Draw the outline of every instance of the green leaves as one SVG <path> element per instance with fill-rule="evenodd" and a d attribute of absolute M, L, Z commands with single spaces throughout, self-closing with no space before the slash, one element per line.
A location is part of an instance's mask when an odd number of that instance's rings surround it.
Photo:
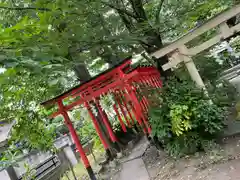
<path fill-rule="evenodd" d="M 173 78 L 164 83 L 166 84 L 161 90 L 159 101 L 159 103 L 154 103 L 151 108 L 149 114 L 150 121 L 152 129 L 152 135 L 158 137 L 163 144 L 166 150 L 169 154 L 173 156 L 177 156 L 185 154 L 192 153 L 196 151 L 200 148 L 202 148 L 202 143 L 205 139 L 207 141 L 212 139 L 219 133 L 223 130 L 224 126 L 224 110 L 220 107 L 214 104 L 210 104 L 208 98 L 204 97 L 205 96 L 202 90 L 197 88 L 192 81 L 187 81 Z"/>
<path fill-rule="evenodd" d="M 0 74 L 0 83 L 1 87 L 0 92 L 0 113 L 1 111 L 0 120 L 17 121 L 13 129 L 11 136 L 11 144 L 22 142 L 26 142 L 26 148 L 31 149 L 39 149 L 46 150 L 52 148 L 52 144 L 55 136 L 55 131 L 52 127 L 48 125 L 46 118 L 48 118 L 49 114 L 39 106 L 39 103 L 61 92 L 64 88 L 59 82 L 53 85 L 48 83 L 49 77 L 45 74 L 32 73 L 25 69 L 18 67 L 13 68 L 9 68 L 4 70 L 6 71 Z"/>
<path fill-rule="evenodd" d="M 152 45 L 155 41 L 156 45 L 159 38 L 153 41 L 149 39 L 153 38 L 150 32 L 153 32 L 160 36 L 163 41 L 168 41 L 184 33 L 194 26 L 199 19 L 203 16 L 203 21 L 232 4 L 223 0 L 219 1 L 200 0 L 192 1 L 150 1 L 135 9 L 127 6 L 134 3 L 128 0 L 122 3 L 108 0 L 106 1 L 89 1 L 83 0 L 79 1 L 73 0 L 68 1 L 64 0 L 47 1 L 43 0 L 29 1 L 25 2 L 17 0 L 12 3 L 5 2 L 0 6 L 9 8 L 0 8 L 0 14 L 3 22 L 0 28 L 0 55 L 4 55 L 6 59 L 1 64 L 8 67 L 14 67 L 18 65 L 29 68 L 29 63 L 24 63 L 27 58 L 37 62 L 48 62 L 48 64 L 55 64 L 56 57 L 60 59 L 63 66 L 72 67 L 72 65 L 80 61 L 89 64 L 99 56 L 106 61 L 110 59 L 114 56 L 116 61 L 136 52 L 142 52 L 140 41 Z M 98 52 L 101 48 L 110 50 L 110 55 L 106 56 L 100 55 Z M 18 60 L 13 62 L 8 60 L 14 58 Z M 148 15 L 142 19 L 139 15 Z M 38 69 L 43 68 L 41 63 L 40 63 Z M 139 18 L 142 22 L 136 22 Z M 106 62 L 100 61 L 102 65 Z M 135 2 L 140 4 L 142 3 L 137 1 Z"/>
<path fill-rule="evenodd" d="M 117 2 L 108 0 L 104 1 L 112 5 L 106 7 L 101 1 L 71 0 L 61 0 L 49 1 L 45 0 L 25 1 L 17 0 L 13 2 L 4 1 L 0 10 L 0 66 L 7 69 L 4 73 L 0 74 L 0 105 L 1 119 L 16 119 L 17 123 L 14 135 L 15 141 L 22 141 L 25 137 L 29 147 L 35 148 L 39 147 L 43 148 L 45 143 L 51 143 L 52 129 L 46 130 L 46 123 L 37 104 L 42 101 L 62 92 L 76 83 L 71 70 L 73 65 L 84 62 L 95 72 L 100 72 L 103 64 L 110 61 L 115 62 L 135 52 L 139 54 L 142 50 L 140 42 L 159 44 L 159 39 L 152 41 L 152 33 L 162 37 L 162 41 L 168 41 L 173 39 L 192 28 L 201 15 L 204 20 L 229 5 L 222 0 L 218 1 L 201 0 L 191 1 L 164 1 L 163 5 L 160 1 L 150 1 L 137 9 L 133 5 L 141 1 L 125 1 L 119 5 L 121 12 L 113 10 Z M 189 85 L 183 82 L 179 90 L 178 84 L 167 84 L 163 92 L 166 96 L 161 99 L 155 97 L 155 101 L 167 102 L 167 104 L 161 104 L 161 110 L 153 108 L 151 120 L 154 125 L 153 131 L 156 135 L 165 139 L 173 135 L 171 118 L 176 119 L 181 118 L 180 127 L 189 132 L 193 124 L 188 122 L 190 116 L 187 111 L 193 110 L 192 106 L 204 94 L 198 90 L 190 90 Z M 143 20 L 135 15 L 147 15 Z M 172 105 L 177 105 L 181 107 L 188 106 L 180 110 Z"/>
<path fill-rule="evenodd" d="M 26 142 L 28 145 L 27 149 L 36 149 L 47 150 L 51 149 L 53 144 L 54 138 L 54 129 L 47 129 L 44 121 L 43 121 L 45 117 L 40 114 L 39 112 L 29 111 L 30 110 L 26 111 L 23 110 L 22 112 L 18 111 L 19 115 L 15 118 L 16 120 L 16 124 L 12 132 L 11 140 L 14 142 Z"/>
<path fill-rule="evenodd" d="M 184 105 L 173 105 L 169 108 L 171 109 L 170 112 L 171 121 L 172 125 L 172 129 L 173 133 L 177 135 L 178 136 L 182 135 L 184 132 L 190 130 L 192 128 L 191 125 L 190 119 L 192 115 L 192 112 L 190 111 L 188 106 Z"/>

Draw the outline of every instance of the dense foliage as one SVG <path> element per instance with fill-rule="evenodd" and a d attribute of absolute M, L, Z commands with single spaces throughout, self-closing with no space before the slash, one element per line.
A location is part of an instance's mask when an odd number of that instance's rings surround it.
<path fill-rule="evenodd" d="M 11 142 L 15 141 L 15 144 L 20 142 L 24 142 L 24 148 L 35 149 L 41 149 L 45 150 L 51 147 L 54 138 L 53 131 L 52 127 L 46 127 L 47 118 L 46 120 L 46 111 L 42 109 L 39 105 L 43 98 L 45 98 L 53 93 L 58 93 L 61 86 L 55 85 L 51 85 L 45 76 L 40 77 L 32 76 L 30 72 L 23 68 L 16 69 L 10 68 L 0 74 L 0 80 L 1 86 L 0 95 L 1 99 L 0 103 L 1 119 L 0 121 L 6 121 L 10 123 L 15 123 L 14 129 L 11 135 Z"/>
<path fill-rule="evenodd" d="M 239 99 L 239 93 L 234 85 L 233 85 L 229 82 L 225 80 L 221 80 L 223 81 L 219 81 L 216 83 L 212 84 L 208 84 L 207 87 L 209 95 L 211 99 L 217 106 L 222 107 L 232 107 Z"/>
<path fill-rule="evenodd" d="M 173 156 L 177 156 L 185 154 L 192 153 L 200 149 L 204 149 L 206 142 L 213 139 L 217 134 L 223 130 L 224 124 L 224 113 L 223 109 L 212 103 L 211 103 L 202 90 L 197 88 L 194 83 L 186 81 L 181 81 L 173 79 L 165 85 L 161 91 L 161 94 L 157 103 L 151 109 L 149 114 L 152 127 L 152 134 L 158 138 L 161 142 L 168 153 Z"/>
<path fill-rule="evenodd" d="M 9 1 L 2 1 L 0 5 L 1 23 L 0 29 L 1 39 L 1 64 L 12 67 L 19 65 L 30 67 L 35 70 L 40 69 L 48 65 L 57 66 L 57 69 L 51 67 L 54 71 L 58 69 L 70 68 L 75 64 L 81 62 L 89 64 L 96 60 L 97 67 L 104 62 L 112 62 L 117 61 L 121 58 L 133 53 L 138 53 L 144 50 L 153 49 L 162 47 L 164 41 L 168 42 L 172 40 L 198 25 L 204 21 L 234 4 L 234 1 L 218 0 L 201 0 L 187 1 L 173 0 L 169 1 L 159 0 L 143 1 L 145 0 L 128 0 L 124 1 L 118 0 L 95 0 L 91 1 L 87 0 L 75 1 L 58 0 L 52 1 L 38 0 L 34 1 L 26 0 L 17 0 L 13 2 Z"/>
<path fill-rule="evenodd" d="M 234 4 L 234 1 L 218 0 L 201 0 L 185 1 L 177 0 L 165 1 L 153 0 L 149 1 L 141 0 L 115 0 L 92 1 L 86 0 L 77 1 L 75 0 L 56 0 L 52 1 L 40 0 L 22 0 L 8 1 L 2 0 L 0 4 L 0 65 L 5 71 L 0 74 L 0 102 L 1 120 L 16 120 L 16 128 L 14 132 L 14 142 L 27 141 L 30 148 L 44 148 L 49 147 L 48 142 L 52 142 L 52 131 L 44 133 L 49 125 L 46 120 L 46 116 L 42 116 L 42 111 L 38 104 L 43 101 L 62 92 L 76 83 L 75 79 L 72 76 L 72 67 L 79 63 L 84 63 L 95 72 L 99 72 L 103 64 L 107 62 L 113 64 L 123 57 L 146 50 L 160 48 L 164 43 L 175 39 L 195 26 Z M 46 138 L 40 134 L 50 135 Z"/>

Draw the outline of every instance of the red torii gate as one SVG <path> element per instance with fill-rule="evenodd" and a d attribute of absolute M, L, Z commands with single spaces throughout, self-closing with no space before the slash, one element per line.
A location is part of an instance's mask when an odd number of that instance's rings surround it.
<path fill-rule="evenodd" d="M 156 68 L 151 66 L 145 67 L 137 67 L 133 69 L 131 67 L 131 58 L 127 58 L 117 65 L 81 84 L 54 98 L 42 103 L 45 106 L 52 104 L 57 104 L 58 108 L 57 112 L 53 113 L 51 116 L 52 118 L 61 115 L 64 117 L 64 121 L 68 128 L 82 160 L 89 175 L 91 180 L 95 180 L 96 178 L 76 132 L 70 119 L 67 112 L 76 106 L 83 105 L 87 109 L 100 139 L 106 151 L 109 151 L 109 145 L 105 140 L 101 131 L 99 125 L 95 116 L 91 109 L 90 104 L 94 103 L 98 111 L 109 134 L 110 138 L 113 143 L 117 143 L 117 139 L 113 131 L 107 115 L 102 108 L 99 102 L 100 96 L 104 96 L 110 93 L 115 97 L 116 102 L 113 107 L 114 110 L 122 128 L 123 132 L 127 132 L 127 125 L 130 129 L 135 122 L 135 119 L 140 126 L 141 126 L 145 134 L 151 134 L 151 129 L 147 120 L 146 113 L 148 110 L 148 100 L 144 96 L 140 99 L 137 98 L 137 90 L 141 90 L 138 85 L 140 84 L 144 86 L 159 88 L 163 85 L 160 79 L 160 74 Z M 74 101 L 67 105 L 63 105 L 63 100 L 70 97 L 75 98 Z M 126 122 L 126 125 L 122 118 L 121 112 Z"/>

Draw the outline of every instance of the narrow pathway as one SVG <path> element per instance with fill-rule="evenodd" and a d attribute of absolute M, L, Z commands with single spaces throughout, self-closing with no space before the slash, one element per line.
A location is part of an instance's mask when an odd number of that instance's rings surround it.
<path fill-rule="evenodd" d="M 122 167 L 118 177 L 118 180 L 150 180 L 150 178 L 147 170 L 143 161 L 142 157 L 147 148 L 149 144 L 149 142 L 144 138 L 137 143 L 130 154 L 125 158 L 121 160 Z"/>
<path fill-rule="evenodd" d="M 122 171 L 120 173 L 119 180 L 150 180 L 149 175 L 142 159 L 140 158 L 139 158 L 127 162 L 123 164 L 122 169 Z"/>

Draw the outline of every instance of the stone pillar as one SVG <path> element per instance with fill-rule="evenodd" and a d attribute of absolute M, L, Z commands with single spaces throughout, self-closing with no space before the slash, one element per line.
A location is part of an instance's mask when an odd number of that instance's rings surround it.
<path fill-rule="evenodd" d="M 11 166 L 6 169 L 11 179 L 12 180 L 17 180 L 18 178 L 16 173 L 13 167 Z"/>
<path fill-rule="evenodd" d="M 65 154 L 72 166 L 74 166 L 78 164 L 78 160 L 75 154 L 70 146 L 67 146 L 63 148 L 63 150 Z"/>
<path fill-rule="evenodd" d="M 192 79 L 198 86 L 204 89 L 206 89 L 202 79 L 193 61 L 193 59 L 189 56 L 188 55 L 188 50 L 186 46 L 185 45 L 179 48 L 180 56 L 183 60 L 184 64 L 185 64 Z"/>
<path fill-rule="evenodd" d="M 9 167 L 7 167 L 7 168 L 0 171 L 0 179 L 3 180 L 18 180 L 17 174 L 16 173 L 13 167 L 11 166 Z"/>

